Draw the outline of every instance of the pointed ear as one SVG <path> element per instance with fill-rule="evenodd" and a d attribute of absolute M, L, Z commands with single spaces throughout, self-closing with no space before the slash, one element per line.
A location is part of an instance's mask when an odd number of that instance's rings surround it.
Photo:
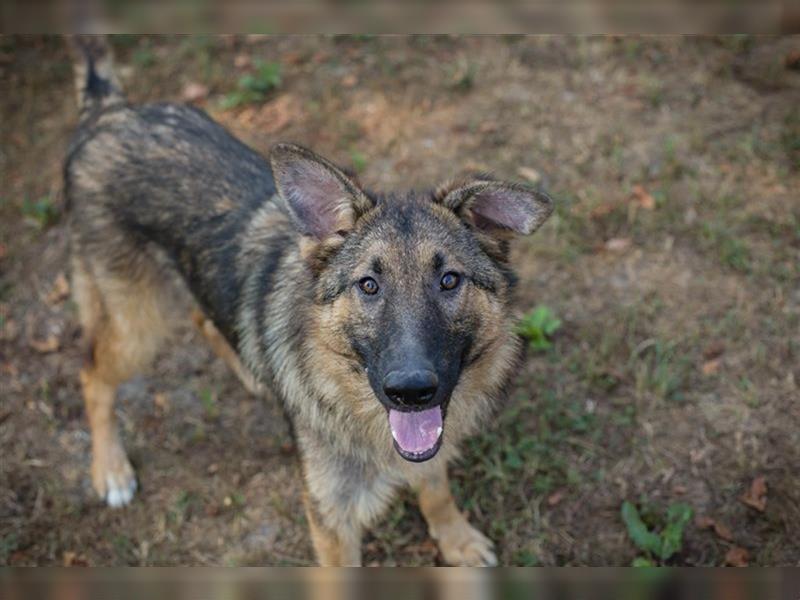
<path fill-rule="evenodd" d="M 480 178 L 457 184 L 450 184 L 437 191 L 435 199 L 480 229 L 492 233 L 512 232 L 527 235 L 539 228 L 553 211 L 553 202 L 546 194 L 519 184 Z"/>
<path fill-rule="evenodd" d="M 358 185 L 340 169 L 324 158 L 302 147 L 291 144 L 277 144 L 271 150 L 270 161 L 278 192 L 287 204 L 294 222 L 301 233 L 320 240 L 337 233 L 341 234 L 350 230 L 358 217 L 372 207 L 372 203 Z"/>

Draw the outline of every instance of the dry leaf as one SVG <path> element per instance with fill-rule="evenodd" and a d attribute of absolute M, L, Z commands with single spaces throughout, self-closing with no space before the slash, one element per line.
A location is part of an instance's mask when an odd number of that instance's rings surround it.
<path fill-rule="evenodd" d="M 765 511 L 767 499 L 767 485 L 765 477 L 760 476 L 755 478 L 752 482 L 749 490 L 742 495 L 740 499 L 744 504 L 761 512 Z"/>
<path fill-rule="evenodd" d="M 154 393 L 154 403 L 158 409 L 165 413 L 169 411 L 169 400 L 166 394 L 160 392 Z"/>
<path fill-rule="evenodd" d="M 245 54 L 237 54 L 234 59 L 234 66 L 238 69 L 243 69 L 249 67 L 251 63 L 251 59 L 249 55 Z"/>
<path fill-rule="evenodd" d="M 2 326 L 0 330 L 0 340 L 5 341 L 12 341 L 16 339 L 19 332 L 19 328 L 16 321 L 12 319 L 6 319 Z"/>
<path fill-rule="evenodd" d="M 706 360 L 711 360 L 719 357 L 723 354 L 725 350 L 725 345 L 721 342 L 713 342 L 707 346 L 704 350 L 703 355 Z"/>
<path fill-rule="evenodd" d="M 33 349 L 40 353 L 49 353 L 58 350 L 60 346 L 59 338 L 55 335 L 51 335 L 43 340 L 30 339 L 29 344 Z"/>
<path fill-rule="evenodd" d="M 193 102 L 204 99 L 208 96 L 209 88 L 205 85 L 195 82 L 190 82 L 183 88 L 182 97 L 185 102 Z"/>
<path fill-rule="evenodd" d="M 555 506 L 560 503 L 563 499 L 565 494 L 564 490 L 558 490 L 548 496 L 547 501 L 548 506 Z"/>
<path fill-rule="evenodd" d="M 789 69 L 800 70 L 800 50 L 793 50 L 788 53 L 785 57 L 784 63 L 786 68 Z"/>
<path fill-rule="evenodd" d="M 710 360 L 704 363 L 702 367 L 702 371 L 703 375 L 708 376 L 718 373 L 721 362 L 721 359 L 717 358 L 716 359 Z"/>
<path fill-rule="evenodd" d="M 713 527 L 715 522 L 713 518 L 706 516 L 698 516 L 695 521 L 695 525 L 700 529 L 708 529 Z"/>
<path fill-rule="evenodd" d="M 716 535 L 722 539 L 728 541 L 733 541 L 733 535 L 731 531 L 727 526 L 708 516 L 699 516 L 695 522 L 696 526 L 701 529 L 713 529 Z"/>
<path fill-rule="evenodd" d="M 52 305 L 62 301 L 68 297 L 70 290 L 69 283 L 64 273 L 60 272 L 54 281 L 53 285 L 46 299 L 47 303 Z"/>
<path fill-rule="evenodd" d="M 540 173 L 535 169 L 528 167 L 522 166 L 517 169 L 517 173 L 522 177 L 527 180 L 533 184 L 537 184 L 541 181 L 542 177 Z"/>
<path fill-rule="evenodd" d="M 624 251 L 630 247 L 631 243 L 631 238 L 611 238 L 605 242 L 604 246 L 606 250 L 613 252 L 620 252 Z"/>
<path fill-rule="evenodd" d="M 733 541 L 733 535 L 731 530 L 726 526 L 715 520 L 713 527 L 716 535 L 722 539 L 730 542 Z"/>
<path fill-rule="evenodd" d="M 301 108 L 293 95 L 285 94 L 260 107 L 249 107 L 242 110 L 237 116 L 237 120 L 242 127 L 254 128 L 265 134 L 275 134 L 293 121 L 301 117 Z"/>
<path fill-rule="evenodd" d="M 638 206 L 647 210 L 653 210 L 655 207 L 655 200 L 640 184 L 633 187 L 631 199 L 635 201 Z"/>
<path fill-rule="evenodd" d="M 0 243 L 0 260 L 5 259 L 8 254 L 7 248 L 6 244 Z"/>
<path fill-rule="evenodd" d="M 342 82 L 341 82 L 344 87 L 351 88 L 355 86 L 358 82 L 356 75 L 351 73 L 346 75 L 342 78 Z"/>
<path fill-rule="evenodd" d="M 738 567 L 748 567 L 749 553 L 746 549 L 734 545 L 725 555 L 725 564 L 729 566 Z"/>

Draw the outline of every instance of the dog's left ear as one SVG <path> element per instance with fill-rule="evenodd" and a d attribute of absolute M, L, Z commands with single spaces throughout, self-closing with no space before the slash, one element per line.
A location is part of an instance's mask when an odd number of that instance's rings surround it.
<path fill-rule="evenodd" d="M 282 143 L 274 146 L 270 154 L 270 161 L 278 192 L 286 200 L 293 222 L 301 233 L 319 241 L 335 234 L 346 234 L 353 226 L 357 218 L 372 207 L 372 202 L 352 178 L 326 159 L 300 146 Z"/>
<path fill-rule="evenodd" d="M 519 184 L 479 178 L 457 184 L 449 184 L 440 188 L 435 195 L 435 200 L 453 211 L 479 229 L 494 234 L 514 233 L 526 235 L 532 233 L 542 225 L 553 211 L 553 201 L 544 193 Z"/>

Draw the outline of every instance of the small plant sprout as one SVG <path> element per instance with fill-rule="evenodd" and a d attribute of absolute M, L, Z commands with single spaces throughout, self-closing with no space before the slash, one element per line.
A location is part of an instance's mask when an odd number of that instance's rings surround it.
<path fill-rule="evenodd" d="M 553 335 L 561 326 L 562 322 L 549 307 L 541 305 L 535 308 L 523 317 L 518 326 L 517 330 L 519 334 L 527 340 L 531 349 L 538 351 L 547 350 L 552 346 L 551 339 Z"/>

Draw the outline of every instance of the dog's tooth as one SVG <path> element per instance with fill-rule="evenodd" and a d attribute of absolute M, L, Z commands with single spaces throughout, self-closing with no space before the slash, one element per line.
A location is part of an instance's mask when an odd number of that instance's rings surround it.
<path fill-rule="evenodd" d="M 436 432 L 437 438 L 441 436 L 443 432 L 443 428 L 438 426 Z"/>

